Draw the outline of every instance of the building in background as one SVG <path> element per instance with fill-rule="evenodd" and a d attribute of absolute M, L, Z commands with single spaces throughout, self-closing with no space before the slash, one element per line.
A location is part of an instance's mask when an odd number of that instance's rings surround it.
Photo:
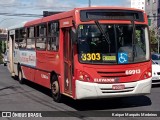
<path fill-rule="evenodd" d="M 148 16 L 148 20 L 150 29 L 154 30 L 156 34 L 158 31 L 158 29 L 160 25 L 160 20 L 158 16 L 159 14 L 160 16 L 160 10 L 159 6 L 160 8 L 159 4 L 160 0 L 131 0 L 131 7 L 134 8 L 140 9 L 144 10 L 147 14 Z"/>
<path fill-rule="evenodd" d="M 155 31 L 156 34 L 158 34 L 158 28 L 160 27 L 160 23 L 158 15 L 159 13 L 158 14 L 159 4 L 160 0 L 146 0 L 146 4 L 144 5 L 146 5 L 146 9 L 145 10 L 148 16 L 149 25 L 150 29 Z"/>
<path fill-rule="evenodd" d="M 131 8 L 134 8 L 141 9 L 145 11 L 145 0 L 131 0 Z"/>
<path fill-rule="evenodd" d="M 1 29 L 0 27 L 0 53 L 4 53 L 6 49 L 5 45 L 6 46 L 7 33 L 7 30 L 5 29 Z"/>
<path fill-rule="evenodd" d="M 160 0 L 157 0 L 157 4 L 158 8 L 157 13 L 158 25 L 157 23 L 159 29 L 160 27 Z M 160 29 L 158 30 L 160 31 Z M 160 33 L 160 32 L 159 32 L 159 33 Z"/>
<path fill-rule="evenodd" d="M 157 51 L 159 54 L 160 48 L 160 0 L 131 0 L 131 7 L 134 8 L 140 9 L 145 11 L 148 17 L 148 23 L 150 31 L 152 37 L 151 38 L 151 46 L 152 48 L 156 48 L 155 51 Z"/>

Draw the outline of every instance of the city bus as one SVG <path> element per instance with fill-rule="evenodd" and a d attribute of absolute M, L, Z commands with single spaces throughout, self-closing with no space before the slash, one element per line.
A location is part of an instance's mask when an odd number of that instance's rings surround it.
<path fill-rule="evenodd" d="M 52 96 L 54 101 L 59 102 L 61 101 L 64 95 L 72 98 L 76 100 L 81 99 L 88 99 L 109 98 L 130 96 L 143 95 L 149 94 L 151 89 L 151 75 L 150 42 L 147 17 L 145 12 L 138 9 L 118 7 L 87 7 L 83 8 L 76 8 L 70 11 L 59 13 L 41 18 L 11 27 L 8 31 L 8 39 L 9 59 L 8 68 L 12 76 L 16 76 L 21 84 L 24 83 L 24 80 L 28 80 L 45 87 L 51 89 Z"/>

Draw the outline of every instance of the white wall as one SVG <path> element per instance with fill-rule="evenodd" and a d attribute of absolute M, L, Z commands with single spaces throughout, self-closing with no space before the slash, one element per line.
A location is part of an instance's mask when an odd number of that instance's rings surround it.
<path fill-rule="evenodd" d="M 144 10 L 145 12 L 145 4 L 146 0 L 131 0 L 131 8 L 135 8 Z"/>

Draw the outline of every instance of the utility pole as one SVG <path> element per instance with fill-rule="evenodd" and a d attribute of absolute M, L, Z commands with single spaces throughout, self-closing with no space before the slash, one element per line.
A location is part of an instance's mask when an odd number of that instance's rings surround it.
<path fill-rule="evenodd" d="M 89 7 L 91 7 L 91 0 L 89 0 Z"/>

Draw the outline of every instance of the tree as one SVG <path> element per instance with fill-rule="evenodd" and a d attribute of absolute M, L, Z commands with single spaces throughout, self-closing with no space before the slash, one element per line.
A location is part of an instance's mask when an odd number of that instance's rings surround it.
<path fill-rule="evenodd" d="M 158 48 L 158 40 L 157 42 L 158 39 L 156 34 L 154 30 L 149 30 L 150 38 L 151 48 L 151 52 L 157 52 L 158 51 L 157 46 Z M 155 46 L 156 46 L 156 47 L 155 48 Z"/>

